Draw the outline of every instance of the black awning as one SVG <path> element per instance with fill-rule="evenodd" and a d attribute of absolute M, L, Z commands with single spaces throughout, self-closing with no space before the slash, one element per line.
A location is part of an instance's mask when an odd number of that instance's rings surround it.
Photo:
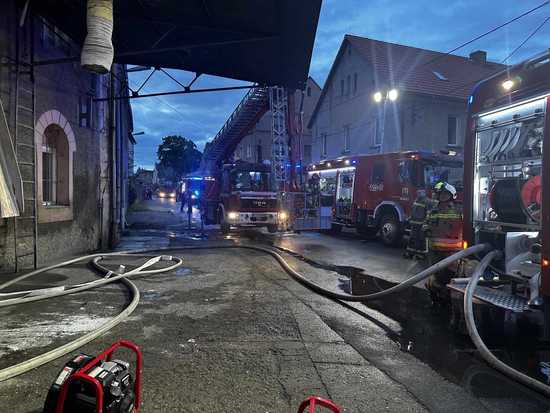
<path fill-rule="evenodd" d="M 302 89 L 307 78 L 321 4 L 320 0 L 115 0 L 113 41 L 115 50 L 115 62 L 129 64 L 178 69 L 254 82 L 271 86 L 276 85 Z M 32 2 L 33 11 L 42 16 L 60 29 L 81 45 L 86 35 L 86 0 L 41 0 Z"/>

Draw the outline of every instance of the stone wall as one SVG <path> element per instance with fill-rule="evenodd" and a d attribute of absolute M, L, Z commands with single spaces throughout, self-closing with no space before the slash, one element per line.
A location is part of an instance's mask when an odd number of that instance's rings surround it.
<path fill-rule="evenodd" d="M 108 96 L 109 77 L 90 74 L 80 69 L 79 62 L 40 66 L 35 68 L 35 88 L 34 139 L 39 168 L 41 163 L 44 130 L 50 125 L 56 125 L 70 137 L 71 157 L 69 164 L 71 193 L 69 205 L 42 205 L 42 181 L 37 182 L 35 193 L 38 201 L 38 265 L 105 247 L 110 238 L 111 220 L 111 202 L 110 195 L 112 179 L 110 171 L 111 143 L 109 139 L 108 103 L 93 102 L 92 98 Z M 117 147 L 119 151 L 119 169 L 121 173 L 116 187 L 119 194 L 116 198 L 116 232 L 122 229 L 127 200 L 129 135 L 132 131 L 130 110 L 127 101 L 117 101 Z M 35 60 L 42 60 L 60 58 L 79 54 L 78 48 L 61 33 L 56 34 L 38 18 L 34 17 Z M 0 272 L 13 271 L 13 219 L 0 220 Z M 0 55 L 13 55 L 14 33 L 14 12 L 11 0 L 0 18 Z M 14 106 L 14 79 L 3 66 L 0 72 L 0 95 L 8 111 L 12 129 Z M 115 66 L 119 79 L 125 76 L 124 67 Z M 122 89 L 117 80 L 117 93 Z"/>

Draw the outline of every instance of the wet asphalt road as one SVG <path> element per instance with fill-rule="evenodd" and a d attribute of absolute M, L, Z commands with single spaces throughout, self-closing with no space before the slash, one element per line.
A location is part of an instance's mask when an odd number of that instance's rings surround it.
<path fill-rule="evenodd" d="M 449 330 L 446 311 L 433 308 L 423 286 L 418 286 L 389 300 L 364 304 L 345 304 L 318 296 L 289 278 L 271 258 L 252 251 L 234 250 L 188 251 L 180 249 L 186 246 L 250 243 L 284 248 L 296 252 L 285 256 L 296 269 L 328 288 L 349 290 L 349 277 L 366 272 L 379 278 L 369 278 L 369 288 L 388 288 L 390 282 L 399 282 L 422 268 L 422 263 L 403 259 L 399 249 L 389 249 L 348 232 L 336 236 L 313 233 L 271 235 L 257 230 L 240 231 L 223 238 L 215 227 L 206 228 L 202 238 L 195 216 L 194 229 L 186 230 L 186 217 L 178 214 L 178 204 L 153 199 L 140 206 L 127 220 L 133 227 L 124 238 L 120 249 L 169 247 L 185 261 L 184 267 L 167 274 L 136 280 L 142 294 L 140 305 L 128 320 L 82 350 L 93 354 L 118 338 L 132 339 L 142 347 L 145 354 L 143 412 L 294 412 L 302 398 L 314 393 L 332 398 L 348 412 L 406 412 L 423 411 L 448 412 L 550 412 L 550 402 L 501 376 L 478 359 L 471 343 L 464 337 Z M 123 287 L 113 285 L 91 292 L 0 311 L 0 368 L 24 360 L 88 331 L 122 309 L 127 298 Z M 38 413 L 50 383 L 63 363 L 62 359 L 0 385 L 0 411 Z M 58 270 L 36 281 L 28 281 L 24 287 L 54 285 L 93 279 L 94 275 L 86 264 Z M 495 342 L 495 354 L 513 364 L 536 367 L 539 360 L 532 357 L 531 349 L 509 352 L 510 346 Z M 121 261 L 114 258 L 110 263 L 115 268 Z"/>

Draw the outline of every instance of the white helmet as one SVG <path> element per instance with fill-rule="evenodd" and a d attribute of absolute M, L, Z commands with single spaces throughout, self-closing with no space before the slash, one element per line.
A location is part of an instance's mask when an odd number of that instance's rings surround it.
<path fill-rule="evenodd" d="M 451 194 L 453 200 L 457 198 L 457 192 L 456 188 L 452 185 L 446 182 L 438 182 L 434 187 L 434 191 L 439 194 L 443 192 L 447 192 Z"/>

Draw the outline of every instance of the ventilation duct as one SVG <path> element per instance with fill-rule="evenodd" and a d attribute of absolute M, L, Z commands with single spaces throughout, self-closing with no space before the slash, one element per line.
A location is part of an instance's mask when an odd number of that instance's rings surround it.
<path fill-rule="evenodd" d="M 81 66 L 86 70 L 100 74 L 104 74 L 110 71 L 113 62 L 114 52 L 112 41 L 113 23 L 113 0 L 88 0 L 87 7 L 87 35 L 82 49 L 81 60 Z"/>

